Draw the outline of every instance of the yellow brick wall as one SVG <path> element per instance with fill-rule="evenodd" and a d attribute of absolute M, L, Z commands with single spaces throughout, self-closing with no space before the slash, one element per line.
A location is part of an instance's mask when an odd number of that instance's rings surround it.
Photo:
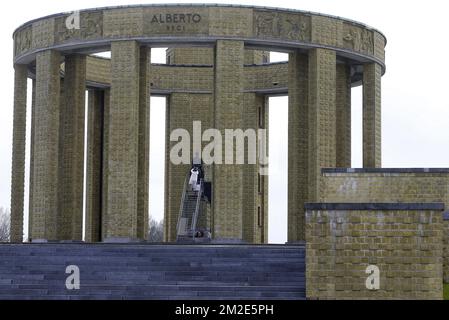
<path fill-rule="evenodd" d="M 358 208 L 353 210 L 335 207 L 308 209 L 306 219 L 307 261 L 306 274 L 307 288 L 307 298 L 314 299 L 442 299 L 442 267 L 443 233 L 442 210 L 419 210 L 410 208 L 396 209 L 387 207 L 382 208 Z M 366 286 L 367 275 L 366 270 L 369 265 L 378 266 L 380 273 L 380 290 L 368 290 Z"/>

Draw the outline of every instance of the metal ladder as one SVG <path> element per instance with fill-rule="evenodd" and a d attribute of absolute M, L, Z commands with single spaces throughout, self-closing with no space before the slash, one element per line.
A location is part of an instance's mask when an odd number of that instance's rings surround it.
<path fill-rule="evenodd" d="M 189 184 L 190 174 L 187 174 L 184 185 L 177 228 L 177 241 L 194 241 L 197 233 L 197 225 L 198 217 L 200 213 L 200 205 L 204 190 L 204 184 L 203 179 L 200 179 L 200 186 L 199 191 L 191 190 Z"/>

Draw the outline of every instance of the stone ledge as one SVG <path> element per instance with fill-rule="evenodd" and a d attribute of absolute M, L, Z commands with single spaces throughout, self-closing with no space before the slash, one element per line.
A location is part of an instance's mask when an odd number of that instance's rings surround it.
<path fill-rule="evenodd" d="M 342 173 L 449 173 L 449 168 L 323 168 L 321 172 L 323 174 Z"/>
<path fill-rule="evenodd" d="M 338 211 L 342 210 L 361 211 L 365 210 L 369 211 L 376 210 L 382 211 L 386 210 L 397 211 L 406 211 L 410 210 L 417 211 L 423 210 L 434 211 L 443 211 L 445 208 L 443 203 L 305 203 L 305 210 L 331 210 Z"/>

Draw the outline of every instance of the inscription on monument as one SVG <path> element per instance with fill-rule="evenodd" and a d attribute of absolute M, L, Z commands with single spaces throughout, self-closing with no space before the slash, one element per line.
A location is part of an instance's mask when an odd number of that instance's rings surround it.
<path fill-rule="evenodd" d="M 160 34 L 195 34 L 202 33 L 207 34 L 209 26 L 208 23 L 208 10 L 204 10 L 203 8 L 198 8 L 194 10 L 179 8 L 167 8 L 163 11 L 150 8 L 144 11 L 144 32 L 149 35 Z"/>
<path fill-rule="evenodd" d="M 172 14 L 154 14 L 151 20 L 151 24 L 161 24 L 165 25 L 167 31 L 186 31 L 186 24 L 195 24 L 200 23 L 202 18 L 200 14 L 196 13 L 176 13 Z"/>

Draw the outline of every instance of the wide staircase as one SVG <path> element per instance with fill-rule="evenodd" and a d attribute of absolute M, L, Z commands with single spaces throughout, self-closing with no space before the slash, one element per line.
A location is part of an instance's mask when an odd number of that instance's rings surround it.
<path fill-rule="evenodd" d="M 221 299 L 244 300 L 274 300 L 283 299 L 296 300 L 305 299 L 305 246 L 263 245 L 259 246 L 241 245 L 168 245 L 133 244 L 5 244 L 0 246 L 0 300 L 5 299 L 138 299 L 217 300 Z M 66 273 L 66 268 L 72 264 L 80 269 L 80 290 L 67 290 L 66 279 L 71 275 Z"/>

